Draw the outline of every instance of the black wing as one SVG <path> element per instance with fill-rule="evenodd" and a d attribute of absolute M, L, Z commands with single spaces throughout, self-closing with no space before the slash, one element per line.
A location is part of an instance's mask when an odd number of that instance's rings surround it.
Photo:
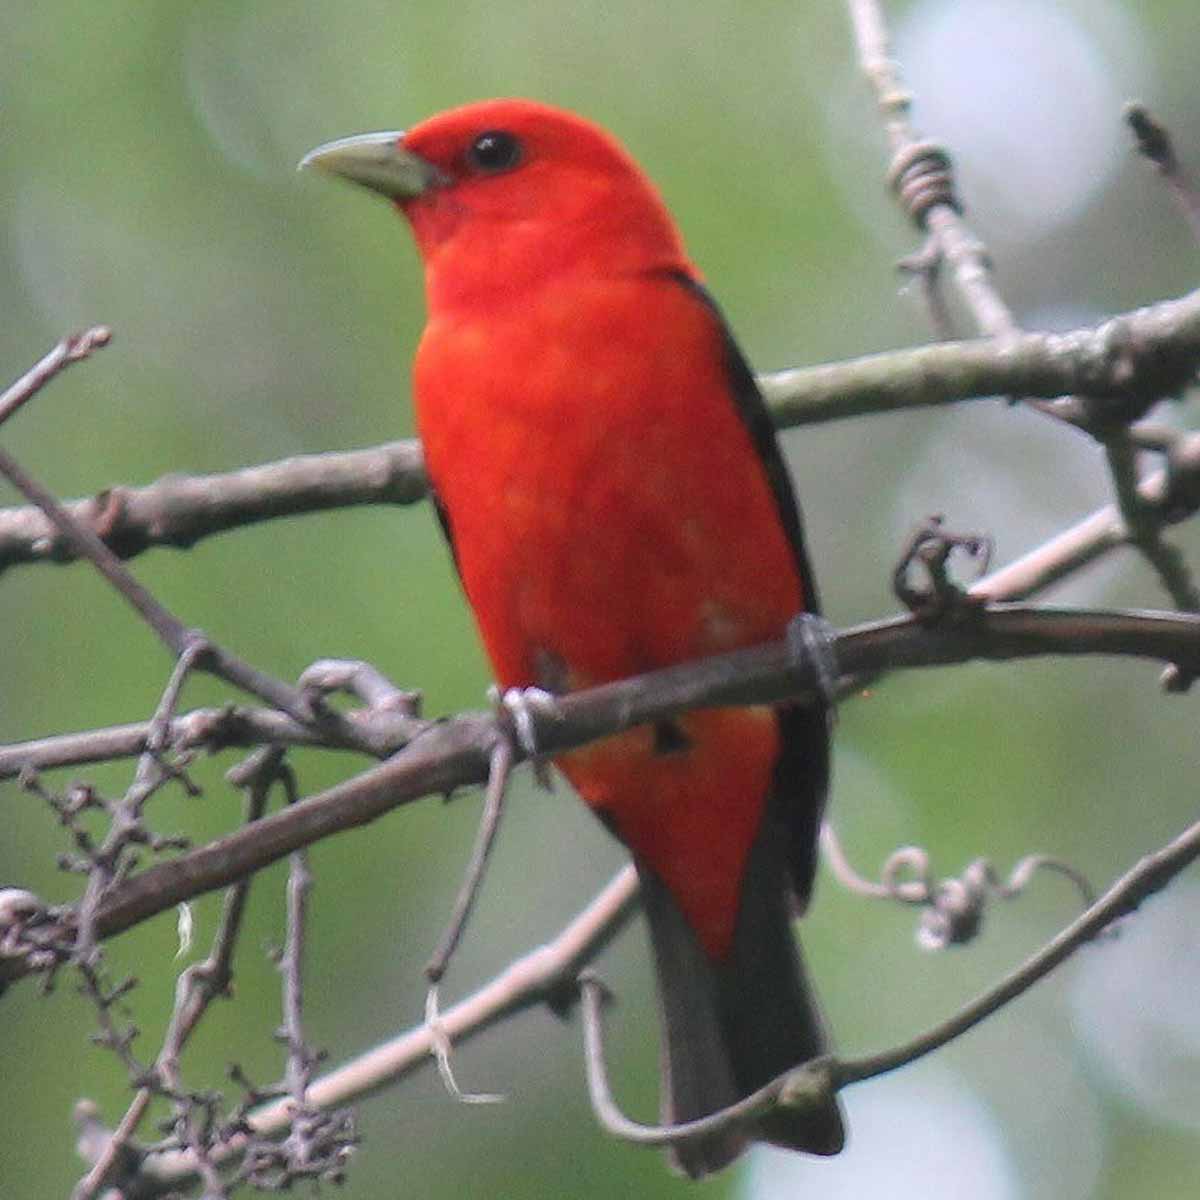
<path fill-rule="evenodd" d="M 806 906 L 812 887 L 821 822 L 829 781 L 829 710 L 812 706 L 789 705 L 778 709 L 782 749 L 775 773 L 774 801 L 767 819 L 779 825 L 779 834 L 789 842 L 789 865 L 799 906 Z M 731 393 L 741 419 L 760 458 L 794 556 L 808 613 L 820 613 L 819 597 L 805 547 L 801 514 L 768 410 L 753 373 L 740 350 L 719 307 L 703 284 L 684 272 L 672 272 L 670 276 L 702 302 L 714 316 L 723 339 Z"/>
<path fill-rule="evenodd" d="M 452 528 L 448 512 L 435 489 L 430 484 L 429 493 L 438 520 L 441 527 L 456 570 L 461 581 L 461 569 L 454 540 Z"/>

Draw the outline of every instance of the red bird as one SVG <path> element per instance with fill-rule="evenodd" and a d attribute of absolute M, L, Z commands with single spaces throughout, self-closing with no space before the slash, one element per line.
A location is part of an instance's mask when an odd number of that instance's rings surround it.
<path fill-rule="evenodd" d="M 495 674 L 501 686 L 574 690 L 780 637 L 795 615 L 819 609 L 792 489 L 757 385 L 654 186 L 610 134 L 574 115 L 527 100 L 492 100 L 440 113 L 406 132 L 350 137 L 314 150 L 303 162 L 383 193 L 407 216 L 424 262 L 429 317 L 414 364 L 417 419 L 437 507 Z M 828 1047 L 790 924 L 811 894 L 829 759 L 826 711 L 796 706 L 701 710 L 561 755 L 555 764 L 635 858 L 656 961 L 664 1032 L 664 1120 L 681 1123 L 719 1110 Z M 840 1109 L 834 1101 L 816 1112 L 778 1110 L 761 1119 L 749 1135 L 817 1154 L 835 1154 L 845 1141 Z M 743 1149 L 746 1131 L 719 1133 L 672 1150 L 673 1162 L 694 1177 L 722 1167 Z"/>

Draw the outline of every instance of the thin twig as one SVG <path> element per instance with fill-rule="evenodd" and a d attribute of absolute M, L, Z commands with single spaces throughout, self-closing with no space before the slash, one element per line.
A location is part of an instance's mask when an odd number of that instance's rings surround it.
<path fill-rule="evenodd" d="M 1200 243 L 1200 192 L 1190 174 L 1178 159 L 1168 129 L 1142 104 L 1135 102 L 1127 105 L 1124 114 L 1126 121 L 1134 135 L 1138 151 L 1155 166 L 1166 184 L 1174 201 L 1190 227 L 1196 240 Z"/>
<path fill-rule="evenodd" d="M 307 899 L 313 883 L 305 851 L 299 850 L 289 856 L 289 871 L 286 891 L 287 931 L 284 950 L 279 965 L 283 981 L 282 1013 L 283 1019 L 282 1035 L 287 1047 L 285 1085 L 298 1112 L 304 1107 L 313 1060 L 305 1039 L 303 1021 L 303 985 L 305 934 L 307 923 Z M 299 797 L 294 795 L 289 802 L 294 803 Z"/>
<path fill-rule="evenodd" d="M 120 561 L 92 530 L 78 521 L 6 451 L 0 448 L 0 472 L 47 516 L 82 559 L 87 559 L 138 614 L 177 658 L 196 642 L 203 643 L 205 652 L 197 666 L 268 702 L 302 723 L 312 717 L 296 689 L 258 670 L 208 641 L 203 634 L 184 625 L 126 570 Z"/>
<path fill-rule="evenodd" d="M 930 232 L 980 330 L 991 337 L 1008 338 L 1019 332 L 1015 319 L 994 285 L 991 262 L 985 247 L 962 218 L 950 175 L 949 159 L 941 148 L 918 137 L 911 123 L 912 96 L 903 81 L 897 61 L 892 57 L 886 23 L 878 0 L 846 0 L 855 34 L 861 67 L 872 86 L 893 157 L 892 178 L 913 219 Z M 906 190 L 906 182 L 925 168 L 927 184 L 915 190 Z M 932 171 L 924 165 L 932 161 Z"/>
<path fill-rule="evenodd" d="M 341 738 L 337 727 L 304 725 L 277 711 L 231 705 L 220 708 L 202 708 L 179 715 L 169 723 L 163 748 L 178 753 L 198 748 L 216 752 L 229 748 L 243 748 L 279 744 L 355 751 L 383 759 L 398 751 L 429 726 L 397 709 L 356 710 L 341 715 L 356 731 L 352 741 Z M 141 722 L 76 733 L 59 735 L 0 746 L 0 780 L 17 778 L 25 771 L 41 771 L 133 757 L 145 751 L 153 723 Z"/>
<path fill-rule="evenodd" d="M 1104 448 L 1117 500 L 1117 505 L 1126 528 L 1126 541 L 1138 549 L 1150 564 L 1177 608 L 1183 611 L 1200 611 L 1200 591 L 1181 553 L 1166 542 L 1162 535 L 1163 523 L 1156 510 L 1142 504 L 1137 473 L 1136 448 L 1127 437 L 1117 434 L 1105 440 Z"/>
<path fill-rule="evenodd" d="M 785 1084 L 792 1084 L 799 1076 L 798 1071 L 773 1081 L 733 1104 L 705 1117 L 666 1126 L 645 1125 L 625 1117 L 613 1097 L 605 1063 L 603 1035 L 603 1009 L 608 996 L 607 989 L 592 972 L 585 972 L 579 980 L 585 1063 L 589 1095 L 594 1113 L 601 1127 L 612 1136 L 641 1146 L 656 1147 L 674 1145 L 745 1124 L 778 1106 L 780 1094 Z M 808 1089 L 813 1107 L 819 1106 L 832 1090 L 829 1081 L 822 1081 L 821 1086 Z M 803 1107 L 797 1087 L 791 1102 L 792 1107 Z M 825 1060 L 816 1060 L 806 1068 L 815 1074 L 817 1063 Z"/>
<path fill-rule="evenodd" d="M 474 846 L 449 922 L 425 969 L 425 975 L 431 985 L 437 985 L 443 977 L 450 960 L 458 945 L 478 895 L 502 816 L 508 783 L 514 763 L 514 751 L 511 738 L 502 736 L 497 741 L 489 760 L 488 779 L 483 808 Z"/>
<path fill-rule="evenodd" d="M 936 338 L 941 341 L 952 341 L 955 336 L 954 322 L 942 286 L 942 260 L 940 247 L 936 238 L 929 236 L 920 249 L 900 260 L 898 264 L 899 269 L 915 281 L 920 288 Z"/>
<path fill-rule="evenodd" d="M 346 1111 L 322 1112 L 309 1101 L 309 1087 L 314 1068 L 321 1058 L 308 1044 L 303 1021 L 304 979 L 308 897 L 313 885 L 313 878 L 304 849 L 290 854 L 286 898 L 286 941 L 277 963 L 282 979 L 282 1024 L 276 1036 L 287 1048 L 282 1086 L 269 1091 L 286 1098 L 291 1121 L 285 1137 L 279 1142 L 250 1135 L 245 1144 L 245 1160 L 237 1177 L 265 1190 L 286 1191 L 297 1181 L 307 1179 L 341 1182 L 347 1158 L 356 1140 L 352 1114 Z M 220 1179 L 218 1159 L 224 1157 L 223 1148 L 207 1143 L 190 1147 L 197 1166 L 207 1164 L 214 1178 Z M 299 801 L 294 772 L 280 762 L 275 766 L 275 778 L 284 785 L 289 806 Z M 241 1115 L 234 1126 L 242 1132 L 249 1128 Z"/>
<path fill-rule="evenodd" d="M 419 693 L 402 689 L 371 663 L 358 660 L 321 659 L 312 664 L 299 676 L 298 685 L 302 691 L 310 694 L 314 705 L 323 702 L 329 694 L 343 693 L 357 698 L 370 713 L 383 712 L 391 714 L 399 712 L 405 716 L 416 718 L 420 716 L 421 698 Z"/>
<path fill-rule="evenodd" d="M 504 1098 L 496 1093 L 466 1092 L 459 1086 L 451 1064 L 452 1041 L 445 1028 L 440 1009 L 440 983 L 457 948 L 478 896 L 503 813 L 508 784 L 514 763 L 513 743 L 510 737 L 501 735 L 492 751 L 483 807 L 472 853 L 447 926 L 424 971 L 429 984 L 426 1001 L 426 1023 L 431 1032 L 433 1052 L 443 1084 L 454 1098 L 467 1103 L 496 1103 Z"/>
<path fill-rule="evenodd" d="M 133 1137 L 149 1106 L 153 1093 L 150 1088 L 141 1088 L 137 1092 L 117 1128 L 107 1137 L 99 1154 L 89 1171 L 76 1185 L 71 1194 L 71 1200 L 93 1200 L 101 1191 L 117 1181 L 122 1170 L 126 1169 L 129 1163 L 126 1152 Z"/>
<path fill-rule="evenodd" d="M 113 1181 L 112 1174 L 126 1160 L 125 1151 L 156 1092 L 164 1089 L 177 1097 L 183 1096 L 179 1073 L 179 1060 L 185 1045 L 213 999 L 228 992 L 232 976 L 232 959 L 253 875 L 233 884 L 227 892 L 208 958 L 185 969 L 177 981 L 173 1011 L 151 1074 L 152 1083 L 138 1089 L 128 1109 L 89 1170 L 72 1193 L 72 1200 L 90 1200 Z M 248 825 L 262 818 L 282 752 L 277 748 L 256 753 L 235 775 L 247 792 L 245 820 Z M 179 1118 L 186 1124 L 186 1113 Z M 161 704 L 159 716 L 165 715 Z M 187 1101 L 177 1098 L 177 1105 Z"/>
<path fill-rule="evenodd" d="M 1110 552 L 1129 543 L 1129 530 L 1116 505 L 1106 505 L 1018 559 L 994 571 L 969 589 L 971 596 L 982 599 L 1020 600 L 1035 595 Z M 1183 435 L 1174 443 L 1167 468 L 1148 473 L 1137 485 L 1138 506 L 1142 511 L 1153 510 L 1161 522 L 1168 523 L 1182 519 L 1194 511 L 1192 496 L 1200 479 L 1200 435 Z"/>
<path fill-rule="evenodd" d="M 87 885 L 79 905 L 75 953 L 80 960 L 92 966 L 99 954 L 96 926 L 100 904 L 119 875 L 130 848 L 147 840 L 142 813 L 149 799 L 174 776 L 163 765 L 161 754 L 166 732 L 185 681 L 205 649 L 199 642 L 184 648 L 174 666 L 151 721 L 145 750 L 139 757 L 134 781 L 121 799 L 110 810 L 110 827 L 98 849 L 91 854 Z"/>
<path fill-rule="evenodd" d="M 111 332 L 106 326 L 94 326 L 81 333 L 65 337 L 34 366 L 0 395 L 0 425 L 2 425 L 49 382 L 69 366 L 82 361 L 111 342 Z"/>
<path fill-rule="evenodd" d="M 8 452 L 0 448 L 0 472 L 41 512 L 81 558 L 86 558 L 148 625 L 176 658 L 192 652 L 195 665 L 262 699 L 301 722 L 312 722 L 313 716 L 296 689 L 269 676 L 208 641 L 202 633 L 187 627 L 130 574 L 113 552 L 89 526 L 76 519 L 49 490 L 31 476 Z M 77 338 L 64 341 L 8 392 L 8 412 L 14 411 L 67 366 L 88 356 L 92 350 L 107 343 L 107 330 L 97 329 Z"/>
<path fill-rule="evenodd" d="M 178 1060 L 191 1034 L 213 1000 L 228 993 L 232 979 L 232 959 L 240 932 L 253 875 L 232 885 L 227 889 L 220 917 L 207 958 L 183 971 L 177 984 L 175 1009 L 156 1063 L 173 1087 L 177 1081 Z M 282 751 L 276 747 L 254 755 L 251 779 L 247 780 L 244 822 L 249 827 L 263 817 Z"/>
<path fill-rule="evenodd" d="M 5 451 L 0 448 L 0 472 L 30 501 L 35 504 L 72 544 L 77 556 L 90 560 L 94 566 L 154 631 L 176 656 L 182 653 L 191 638 L 191 631 L 161 605 L 146 589 L 130 576 L 111 552 L 90 529 L 76 522 L 47 489 L 37 482 Z"/>

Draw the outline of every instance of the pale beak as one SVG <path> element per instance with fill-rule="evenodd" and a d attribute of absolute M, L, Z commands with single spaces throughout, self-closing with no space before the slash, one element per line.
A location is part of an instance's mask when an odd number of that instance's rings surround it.
<path fill-rule="evenodd" d="M 392 131 L 357 135 L 325 143 L 308 153 L 298 165 L 298 169 L 314 169 L 341 177 L 381 194 L 394 201 L 411 200 L 443 181 L 443 175 L 435 166 L 402 146 L 403 131 Z"/>

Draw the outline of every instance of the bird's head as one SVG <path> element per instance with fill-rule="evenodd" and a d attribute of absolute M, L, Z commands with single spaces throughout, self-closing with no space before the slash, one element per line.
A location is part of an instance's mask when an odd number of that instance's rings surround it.
<path fill-rule="evenodd" d="M 307 155 L 300 165 L 340 176 L 389 198 L 408 218 L 426 265 L 430 300 L 486 292 L 516 295 L 526 286 L 574 270 L 606 275 L 687 268 L 682 243 L 657 191 L 623 147 L 605 131 L 574 114 L 531 101 L 507 99 L 478 102 L 438 114 L 404 132 L 357 135 L 322 145 Z"/>

